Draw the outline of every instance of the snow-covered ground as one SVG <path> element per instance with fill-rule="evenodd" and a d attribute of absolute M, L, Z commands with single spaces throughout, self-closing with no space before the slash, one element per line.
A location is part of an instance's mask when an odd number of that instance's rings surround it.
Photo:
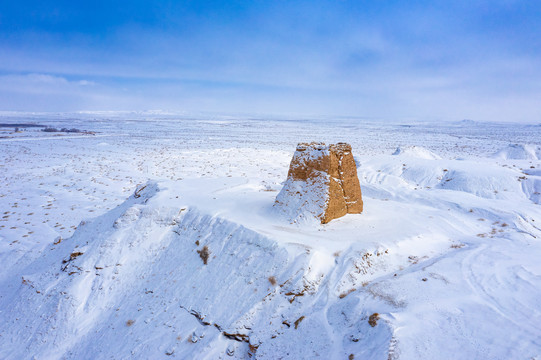
<path fill-rule="evenodd" d="M 59 128 L 75 128 L 93 133 L 42 132 L 40 127 L 0 127 L 0 359 L 164 359 L 168 358 L 225 359 L 312 359 L 541 359 L 541 126 L 463 122 L 444 124 L 420 123 L 392 123 L 353 119 L 294 119 L 193 116 L 158 113 L 108 113 L 36 114 L 2 113 L 0 124 L 36 124 Z M 290 224 L 272 206 L 284 180 L 297 142 L 347 142 L 352 145 L 364 198 L 364 214 L 346 216 L 326 224 Z"/>

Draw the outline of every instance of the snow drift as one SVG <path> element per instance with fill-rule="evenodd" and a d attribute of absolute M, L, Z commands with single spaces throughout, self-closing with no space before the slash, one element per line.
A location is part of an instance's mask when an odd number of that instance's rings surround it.
<path fill-rule="evenodd" d="M 406 147 L 398 147 L 392 155 L 399 156 L 411 157 L 415 158 L 431 160 L 440 160 L 441 158 L 440 156 L 427 149 L 423 147 L 417 146 L 408 146 Z"/>
<path fill-rule="evenodd" d="M 500 150 L 493 155 L 492 157 L 506 160 L 510 159 L 517 160 L 537 160 L 541 159 L 541 146 L 536 145 L 524 144 L 509 144 L 508 146 Z"/>

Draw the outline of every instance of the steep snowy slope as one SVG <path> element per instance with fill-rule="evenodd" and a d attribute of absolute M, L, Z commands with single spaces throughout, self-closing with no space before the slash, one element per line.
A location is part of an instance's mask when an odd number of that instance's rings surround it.
<path fill-rule="evenodd" d="M 390 329 L 384 324 L 372 330 L 366 320 L 368 315 L 363 307 L 348 312 L 351 319 L 346 321 L 327 309 L 329 304 L 328 295 L 336 298 L 326 279 L 335 263 L 333 256 L 301 246 L 279 246 L 277 242 L 235 223 L 205 214 L 186 206 L 174 206 L 168 198 L 171 192 L 161 190 L 156 183 L 148 183 L 119 207 L 79 227 L 74 236 L 48 248 L 42 256 L 24 270 L 24 276 L 4 284 L 12 296 L 2 298 L 5 324 L 3 335 L 4 344 L 0 352 L 2 358 L 22 358 L 31 353 L 40 353 L 42 357 L 107 358 L 112 355 L 119 358 L 137 357 L 158 358 L 162 356 L 214 358 L 229 355 L 238 358 L 247 358 L 256 353 L 260 356 L 288 355 L 292 357 L 317 356 L 332 357 L 341 354 L 373 352 L 372 358 L 382 358 L 391 336 Z M 368 330 L 372 335 L 369 341 L 358 341 L 342 344 L 346 335 L 358 338 Z M 26 319 L 26 327 L 16 326 L 22 317 Z M 332 323 L 340 323 L 341 327 L 333 328 Z M 42 315 L 31 320 L 36 313 Z"/>

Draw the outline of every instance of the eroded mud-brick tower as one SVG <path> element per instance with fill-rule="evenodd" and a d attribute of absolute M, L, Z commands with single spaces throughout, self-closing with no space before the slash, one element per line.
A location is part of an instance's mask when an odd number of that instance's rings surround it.
<path fill-rule="evenodd" d="M 276 199 L 274 207 L 285 214 L 293 223 L 304 219 L 317 218 L 323 223 L 327 223 L 348 213 L 357 214 L 362 212 L 363 206 L 362 196 L 355 163 L 350 145 L 345 143 L 338 143 L 327 146 L 323 143 L 311 143 L 300 143 L 297 147 L 291 162 L 286 182 Z"/>

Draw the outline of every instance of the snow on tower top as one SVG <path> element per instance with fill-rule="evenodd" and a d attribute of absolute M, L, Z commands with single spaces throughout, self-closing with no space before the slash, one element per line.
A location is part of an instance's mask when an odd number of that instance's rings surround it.
<path fill-rule="evenodd" d="M 292 159 L 286 181 L 273 206 L 284 214 L 290 221 L 295 222 L 317 218 L 322 224 L 349 213 L 361 213 L 363 209 L 362 196 L 356 168 L 350 145 L 345 143 L 332 144 L 328 146 L 324 143 L 319 142 L 299 143 Z"/>

